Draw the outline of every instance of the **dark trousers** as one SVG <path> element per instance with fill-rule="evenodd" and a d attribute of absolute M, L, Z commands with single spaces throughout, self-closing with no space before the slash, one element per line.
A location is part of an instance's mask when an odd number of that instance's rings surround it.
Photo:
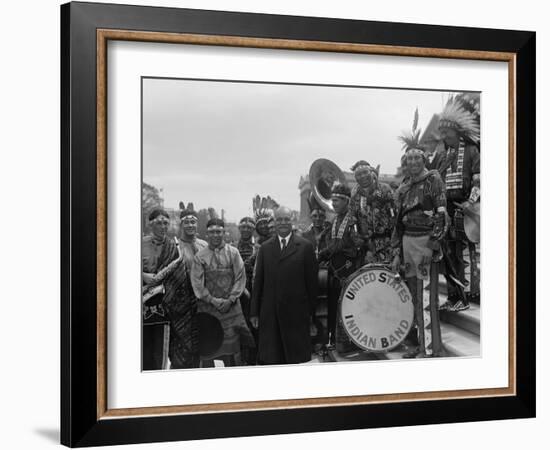
<path fill-rule="evenodd" d="M 452 264 L 457 278 L 466 284 L 465 275 L 464 277 L 466 263 L 463 256 L 463 253 L 466 247 L 466 243 L 461 240 L 449 240 L 447 244 L 449 249 L 449 253 L 451 264 Z M 452 279 L 447 275 L 446 275 L 448 298 L 454 302 L 461 300 L 467 305 L 468 300 L 462 288 Z"/>
<path fill-rule="evenodd" d="M 337 278 L 330 276 L 328 281 L 327 310 L 327 331 L 328 335 L 327 338 L 331 340 L 333 344 L 336 336 L 336 327 L 337 319 L 338 301 L 341 289 L 341 285 L 339 280 Z"/>
<path fill-rule="evenodd" d="M 464 259 L 464 251 L 467 247 L 468 243 L 464 231 L 462 217 L 457 221 L 457 208 L 451 201 L 448 205 L 448 211 L 452 221 L 451 229 L 446 244 L 449 257 L 449 261 L 452 266 L 452 270 L 447 269 L 445 276 L 447 283 L 447 293 L 449 301 L 453 303 L 462 300 L 464 304 L 469 304 L 465 294 L 464 289 L 460 286 L 449 276 L 449 272 L 454 273 L 453 275 L 464 284 L 466 284 L 465 275 L 465 270 L 466 262 Z"/>
<path fill-rule="evenodd" d="M 256 365 L 257 363 L 258 330 L 253 327 L 250 321 L 250 298 L 243 294 L 240 298 L 241 309 L 242 309 L 247 325 L 254 339 L 255 345 L 256 346 L 252 347 L 245 345 L 241 342 L 241 361 L 243 365 Z M 249 291 L 251 293 L 251 287 Z"/>
<path fill-rule="evenodd" d="M 339 308 L 339 299 L 342 288 L 342 284 L 340 280 L 333 276 L 329 276 L 328 286 L 327 307 L 327 341 L 336 346 L 337 353 L 346 353 L 358 350 L 358 349 L 348 337 L 344 329 L 340 315 Z"/>
<path fill-rule="evenodd" d="M 164 323 L 157 323 L 153 324 L 144 324 L 142 328 L 143 329 L 142 344 L 142 370 L 162 370 L 167 368 L 169 325 Z"/>

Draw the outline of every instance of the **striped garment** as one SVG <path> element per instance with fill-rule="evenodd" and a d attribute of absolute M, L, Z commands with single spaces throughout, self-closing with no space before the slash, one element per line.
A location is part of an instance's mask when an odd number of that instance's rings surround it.
<path fill-rule="evenodd" d="M 335 219 L 332 225 L 332 229 L 331 236 L 332 239 L 342 239 L 343 236 L 346 229 L 351 218 L 350 214 L 346 214 L 343 219 L 339 227 L 337 227 L 337 219 Z"/>
<path fill-rule="evenodd" d="M 455 155 L 456 161 L 456 165 L 454 160 L 448 169 L 445 177 L 446 189 L 447 191 L 456 190 L 463 190 L 463 178 L 464 160 L 464 156 L 465 148 L 464 143 L 461 139 L 459 146 L 457 154 Z M 447 151 L 451 152 L 455 149 L 450 149 Z"/>
<path fill-rule="evenodd" d="M 164 294 L 162 298 L 162 306 L 165 311 L 170 324 L 168 355 L 170 359 L 171 368 L 181 368 L 198 367 L 198 328 L 196 322 L 197 300 L 193 292 L 187 272 L 185 262 L 181 260 L 167 275 L 162 281 L 164 288 Z M 174 241 L 170 239 L 165 239 L 158 255 L 156 259 L 156 267 L 147 267 L 157 273 L 168 267 L 179 255 Z M 144 268 L 146 259 L 149 255 L 145 251 L 149 248 L 144 246 Z"/>

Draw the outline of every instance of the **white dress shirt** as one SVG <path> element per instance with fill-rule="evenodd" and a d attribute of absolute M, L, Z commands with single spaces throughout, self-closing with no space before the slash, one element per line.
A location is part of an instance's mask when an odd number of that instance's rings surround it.
<path fill-rule="evenodd" d="M 288 236 L 283 237 L 279 235 L 277 235 L 279 240 L 280 247 L 281 251 L 283 249 L 283 245 L 282 240 L 285 239 L 285 246 L 288 246 L 290 239 L 292 235 L 292 232 L 287 235 Z"/>

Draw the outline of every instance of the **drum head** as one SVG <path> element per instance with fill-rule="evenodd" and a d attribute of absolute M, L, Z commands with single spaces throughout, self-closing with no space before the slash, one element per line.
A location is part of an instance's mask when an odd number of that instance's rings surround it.
<path fill-rule="evenodd" d="M 199 312 L 196 316 L 198 326 L 199 342 L 199 355 L 203 358 L 207 358 L 216 353 L 223 343 L 224 335 L 222 326 L 219 320 L 213 315 L 203 312 Z"/>
<path fill-rule="evenodd" d="M 480 203 L 476 201 L 472 206 L 471 210 L 464 211 L 464 227 L 465 233 L 469 241 L 473 243 L 480 243 Z"/>
<path fill-rule="evenodd" d="M 411 294 L 403 279 L 396 278 L 394 273 L 382 266 L 365 266 L 349 277 L 342 291 L 340 299 L 340 311 L 344 329 L 352 341 L 362 349 L 375 352 L 386 352 L 396 347 L 405 339 L 413 324 L 414 311 Z"/>

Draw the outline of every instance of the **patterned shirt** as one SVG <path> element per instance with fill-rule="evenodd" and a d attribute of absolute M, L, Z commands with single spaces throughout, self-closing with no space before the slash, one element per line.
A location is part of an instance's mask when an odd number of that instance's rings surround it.
<path fill-rule="evenodd" d="M 446 203 L 445 186 L 438 171 L 434 170 L 430 171 L 426 170 L 423 174 L 416 179 L 407 178 L 398 189 L 396 195 L 397 198 L 398 218 L 392 239 L 392 245 L 394 248 L 399 246 L 401 237 L 405 232 L 408 234 L 425 235 L 434 232 L 434 218 L 435 214 L 446 208 Z"/>
<path fill-rule="evenodd" d="M 213 249 L 208 246 L 198 252 L 195 256 L 191 271 L 191 282 L 196 296 L 200 299 L 209 302 L 213 297 L 220 298 L 227 298 L 236 299 L 241 296 L 244 290 L 246 282 L 246 275 L 243 261 L 239 253 L 238 249 L 227 244 L 223 244 L 221 247 Z M 211 281 L 207 282 L 208 274 L 214 272 L 219 273 L 220 277 L 212 277 Z"/>
<path fill-rule="evenodd" d="M 396 210 L 394 192 L 388 184 L 377 182 L 372 189 L 365 190 L 357 186 L 354 190 L 350 204 L 350 211 L 357 221 L 359 235 L 364 239 L 364 248 L 371 253 L 370 259 L 364 262 L 382 263 L 387 262 L 391 259 L 391 237 L 396 219 Z"/>
<path fill-rule="evenodd" d="M 390 186 L 384 183 L 378 183 L 373 189 L 367 191 L 359 187 L 355 188 L 350 203 L 350 212 L 357 220 L 359 234 L 363 237 L 369 238 L 373 236 L 390 236 L 395 222 L 396 209 L 394 201 L 394 194 Z"/>

